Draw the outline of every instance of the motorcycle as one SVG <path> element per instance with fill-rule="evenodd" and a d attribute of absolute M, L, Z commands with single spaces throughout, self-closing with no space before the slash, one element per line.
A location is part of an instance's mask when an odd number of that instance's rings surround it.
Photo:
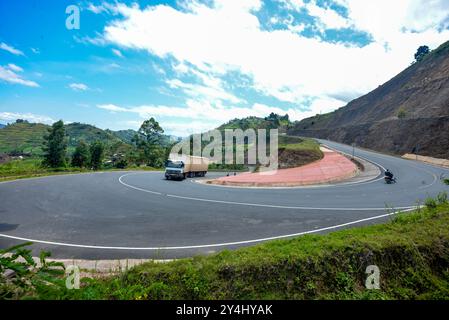
<path fill-rule="evenodd" d="M 386 184 L 393 184 L 397 182 L 396 178 L 394 176 L 393 178 L 388 176 L 385 176 L 384 179 Z"/>

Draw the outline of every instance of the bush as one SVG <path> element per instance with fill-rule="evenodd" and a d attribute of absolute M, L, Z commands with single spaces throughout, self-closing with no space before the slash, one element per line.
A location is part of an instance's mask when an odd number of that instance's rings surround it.
<path fill-rule="evenodd" d="M 50 253 L 43 251 L 40 254 L 40 267 L 34 260 L 30 250 L 25 248 L 33 243 L 25 243 L 20 245 L 15 246 L 8 249 L 0 250 L 0 300 L 9 299 L 16 299 L 26 297 L 31 297 L 39 294 L 39 292 L 44 292 L 52 288 L 56 290 L 62 287 L 62 282 L 60 278 L 64 273 L 64 264 L 55 262 L 47 262 L 46 260 L 50 255 Z M 4 277 L 6 270 L 10 270 L 15 273 L 10 279 Z"/>
<path fill-rule="evenodd" d="M 429 209 L 436 209 L 437 205 L 437 201 L 433 198 L 429 197 L 425 200 L 425 206 Z"/>
<path fill-rule="evenodd" d="M 443 204 L 447 204 L 448 202 L 448 196 L 447 192 L 440 192 L 437 197 L 437 200 L 438 204 L 443 205 Z"/>
<path fill-rule="evenodd" d="M 403 119 L 406 118 L 407 114 L 406 110 L 402 107 L 398 110 L 397 116 L 399 119 Z"/>
<path fill-rule="evenodd" d="M 447 185 L 449 185 L 449 179 L 444 179 L 443 182 Z"/>
<path fill-rule="evenodd" d="M 128 164 L 128 161 L 125 159 L 122 159 L 118 160 L 115 164 L 115 168 L 119 169 L 123 169 L 127 168 Z"/>

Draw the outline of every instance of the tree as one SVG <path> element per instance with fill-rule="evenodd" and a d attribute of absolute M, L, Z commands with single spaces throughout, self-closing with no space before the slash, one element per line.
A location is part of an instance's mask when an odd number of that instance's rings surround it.
<path fill-rule="evenodd" d="M 144 121 L 138 132 L 138 135 L 135 135 L 133 141 L 139 151 L 141 157 L 144 162 L 145 160 L 149 166 L 159 167 L 163 165 L 165 159 L 163 159 L 165 154 L 164 149 L 161 142 L 164 131 L 157 121 L 153 117 L 148 120 Z"/>
<path fill-rule="evenodd" d="M 419 62 L 423 60 L 426 55 L 430 53 L 430 50 L 428 46 L 420 46 L 417 51 L 415 55 L 415 58 L 417 62 Z"/>
<path fill-rule="evenodd" d="M 146 141 L 149 145 L 154 145 L 158 143 L 161 136 L 164 132 L 164 131 L 160 126 L 158 122 L 157 122 L 153 117 L 148 120 L 144 121 L 138 132 Z"/>
<path fill-rule="evenodd" d="M 397 116 L 399 119 L 403 119 L 406 118 L 407 114 L 407 113 L 404 107 L 400 107 L 398 111 Z"/>
<path fill-rule="evenodd" d="M 89 165 L 90 155 L 89 147 L 82 139 L 78 144 L 73 155 L 72 156 L 72 160 L 71 162 L 72 166 L 77 167 L 84 168 L 88 166 Z"/>
<path fill-rule="evenodd" d="M 66 167 L 66 161 L 67 143 L 65 134 L 64 123 L 60 120 L 52 125 L 52 126 L 49 130 L 49 135 L 44 137 L 44 159 L 43 164 L 50 167 L 55 168 L 62 167 Z"/>
<path fill-rule="evenodd" d="M 91 166 L 94 170 L 98 170 L 101 169 L 103 163 L 105 147 L 103 143 L 100 141 L 94 141 L 90 146 L 90 150 L 91 160 L 90 162 Z"/>

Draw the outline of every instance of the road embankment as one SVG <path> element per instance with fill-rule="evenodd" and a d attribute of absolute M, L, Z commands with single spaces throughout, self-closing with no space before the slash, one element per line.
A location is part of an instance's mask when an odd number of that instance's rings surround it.
<path fill-rule="evenodd" d="M 357 165 L 346 157 L 335 151 L 322 147 L 321 150 L 325 156 L 322 159 L 301 167 L 264 172 L 250 173 L 245 173 L 234 176 L 224 177 L 218 179 L 207 181 L 210 184 L 230 186 L 253 187 L 291 187 L 317 185 L 333 183 L 349 179 L 357 175 L 359 171 Z"/>

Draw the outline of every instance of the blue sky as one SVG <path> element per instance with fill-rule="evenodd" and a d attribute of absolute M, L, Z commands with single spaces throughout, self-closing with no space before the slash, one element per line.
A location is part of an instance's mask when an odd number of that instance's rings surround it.
<path fill-rule="evenodd" d="M 438 0 L 430 2 L 417 0 L 377 1 L 339 0 L 283 0 L 129 1 L 0 1 L 0 123 L 6 123 L 18 118 L 47 123 L 62 119 L 67 122 L 83 122 L 114 130 L 136 128 L 147 118 L 154 116 L 170 134 L 181 135 L 208 130 L 235 117 L 264 116 L 272 112 L 287 113 L 295 120 L 334 110 L 386 81 L 409 65 L 418 46 L 424 44 L 434 48 L 449 39 L 449 13 L 446 0 Z M 66 29 L 66 7 L 75 4 L 80 10 L 80 29 L 72 30 Z"/>

